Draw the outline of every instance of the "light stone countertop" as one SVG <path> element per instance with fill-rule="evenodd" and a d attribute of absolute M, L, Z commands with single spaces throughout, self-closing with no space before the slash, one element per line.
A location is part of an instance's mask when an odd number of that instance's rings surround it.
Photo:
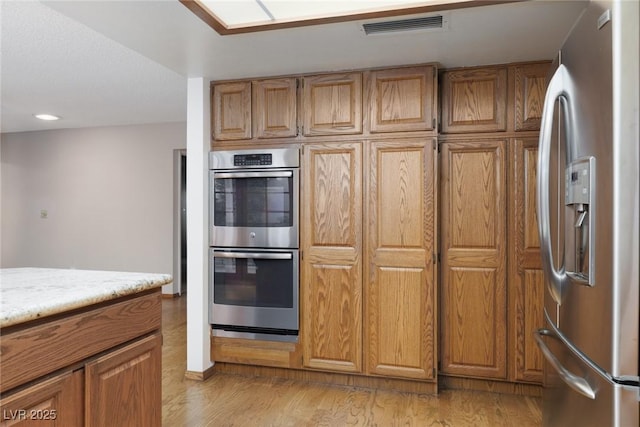
<path fill-rule="evenodd" d="M 11 268 L 9 269 L 0 269 L 0 328 L 55 314 L 155 288 L 172 282 L 172 275 L 131 272 L 100 271 L 65 269 L 33 268 Z"/>

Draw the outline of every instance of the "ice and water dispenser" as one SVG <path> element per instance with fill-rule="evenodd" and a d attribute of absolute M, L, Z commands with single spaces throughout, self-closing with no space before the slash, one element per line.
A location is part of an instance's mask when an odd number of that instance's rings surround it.
<path fill-rule="evenodd" d="M 568 258 L 566 263 L 567 269 L 572 269 L 566 273 L 574 282 L 593 287 L 594 269 L 593 255 L 594 233 L 594 220 L 595 162 L 595 157 L 580 158 L 570 163 L 566 169 L 565 184 L 565 206 L 571 211 L 570 215 L 573 219 L 573 224 L 567 224 L 566 233 L 570 233 L 573 227 L 573 236 L 566 241 L 572 243 L 573 248 L 568 248 L 567 254 Z"/>

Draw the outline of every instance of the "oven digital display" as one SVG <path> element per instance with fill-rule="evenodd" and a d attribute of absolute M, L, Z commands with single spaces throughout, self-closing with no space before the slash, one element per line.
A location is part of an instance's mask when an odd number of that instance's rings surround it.
<path fill-rule="evenodd" d="M 234 166 L 268 166 L 272 165 L 272 154 L 268 153 L 263 154 L 248 154 L 234 155 Z"/>

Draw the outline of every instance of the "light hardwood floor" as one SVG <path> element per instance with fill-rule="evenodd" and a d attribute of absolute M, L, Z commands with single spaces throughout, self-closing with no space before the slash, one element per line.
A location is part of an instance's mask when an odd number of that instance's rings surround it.
<path fill-rule="evenodd" d="M 524 427 L 541 425 L 541 402 L 538 398 L 470 391 L 441 391 L 437 396 L 365 389 L 265 378 L 251 378 L 227 374 L 214 374 L 208 381 L 201 382 L 185 379 L 186 359 L 186 297 L 163 300 L 163 426 L 177 427 L 224 426 L 410 426 L 491 426 L 513 426 Z"/>

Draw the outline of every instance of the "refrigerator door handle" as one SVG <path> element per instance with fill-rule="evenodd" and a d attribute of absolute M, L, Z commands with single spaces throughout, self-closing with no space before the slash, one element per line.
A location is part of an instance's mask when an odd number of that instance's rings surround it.
<path fill-rule="evenodd" d="M 569 77 L 565 66 L 560 64 L 549 83 L 544 102 L 539 141 L 539 148 L 537 178 L 537 204 L 538 226 L 542 262 L 545 275 L 548 281 L 549 292 L 555 301 L 560 305 L 562 297 L 562 289 L 569 279 L 565 271 L 564 259 L 560 268 L 556 270 L 552 251 L 549 195 L 550 191 L 550 166 L 552 139 L 553 121 L 556 100 L 560 100 L 560 105 L 564 109 L 565 129 L 567 141 L 567 160 L 571 162 L 572 154 L 571 150 L 572 132 L 572 125 L 573 121 L 571 117 L 570 96 L 568 88 Z"/>
<path fill-rule="evenodd" d="M 539 347 L 550 364 L 558 373 L 561 379 L 570 387 L 577 392 L 593 400 L 596 398 L 596 392 L 586 379 L 583 378 L 572 373 L 563 366 L 544 342 L 543 336 L 546 336 L 558 339 L 558 338 L 551 330 L 545 329 L 539 329 L 534 333 L 534 337 Z"/>

